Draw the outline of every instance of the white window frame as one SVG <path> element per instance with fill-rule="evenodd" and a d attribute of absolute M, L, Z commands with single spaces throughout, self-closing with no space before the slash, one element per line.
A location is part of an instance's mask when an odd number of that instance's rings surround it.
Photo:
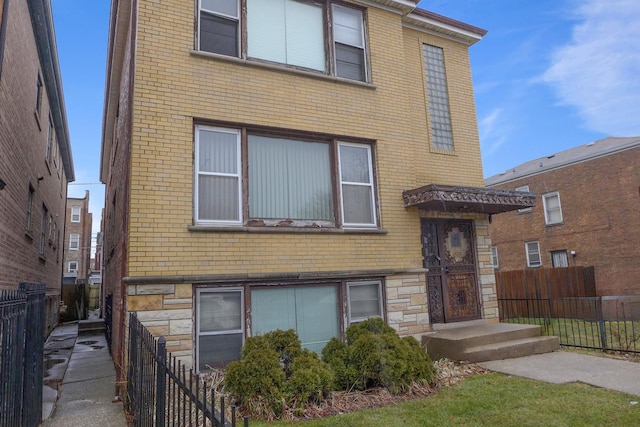
<path fill-rule="evenodd" d="M 377 217 L 375 191 L 374 183 L 372 155 L 371 150 L 371 146 L 366 144 L 349 143 L 345 142 L 338 142 L 338 163 L 337 167 L 338 171 L 339 188 L 341 208 L 341 219 L 345 228 L 370 228 L 377 227 Z M 369 187 L 371 198 L 371 203 L 372 223 L 347 223 L 345 220 L 345 203 L 343 193 L 343 185 Z M 350 146 L 360 148 L 365 148 L 367 151 L 367 157 L 369 172 L 369 183 L 363 183 L 347 181 L 343 181 L 342 176 L 340 152 L 340 146 Z"/>
<path fill-rule="evenodd" d="M 547 193 L 542 196 L 544 212 L 545 220 L 545 224 L 548 225 L 563 224 L 563 217 L 560 197 L 559 192 L 555 192 Z M 553 197 L 557 197 L 558 205 L 557 209 L 560 215 L 560 219 L 557 221 L 551 222 L 549 212 L 547 206 L 547 200 Z"/>
<path fill-rule="evenodd" d="M 494 269 L 498 269 L 499 267 L 499 263 L 498 250 L 497 246 L 492 246 L 491 249 L 491 255 L 492 265 Z"/>
<path fill-rule="evenodd" d="M 218 225 L 222 226 L 226 225 L 237 226 L 243 224 L 243 201 L 242 184 L 243 176 L 241 152 L 241 131 L 238 129 L 233 129 L 200 125 L 196 125 L 195 133 L 194 178 L 194 216 L 196 224 L 213 225 Z M 237 178 L 238 184 L 238 218 L 234 220 L 221 220 L 199 219 L 199 201 L 198 197 L 199 191 L 199 175 L 219 176 L 224 177 L 233 177 Z M 199 143 L 201 130 L 232 134 L 236 134 L 236 174 L 213 172 L 203 172 L 199 171 Z"/>
<path fill-rule="evenodd" d="M 80 234 L 74 233 L 73 233 L 69 235 L 69 250 L 75 251 L 79 250 L 80 244 Z"/>
<path fill-rule="evenodd" d="M 71 222 L 75 223 L 79 223 L 81 220 L 81 207 L 77 206 L 72 206 L 71 209 Z"/>
<path fill-rule="evenodd" d="M 527 262 L 527 267 L 541 267 L 542 265 L 542 261 L 539 242 L 537 241 L 530 241 L 525 243 L 525 250 Z M 531 259 L 531 255 L 536 254 L 537 252 L 538 259 L 538 263 L 532 263 Z M 531 251 L 528 249 L 530 249 L 529 245 L 533 245 L 534 243 L 538 251 Z"/>
<path fill-rule="evenodd" d="M 68 272 L 71 273 L 77 273 L 78 271 L 78 262 L 76 261 L 70 261 L 68 264 Z M 72 265 L 75 265 L 75 268 L 72 268 Z"/>
<path fill-rule="evenodd" d="M 363 286 L 377 285 L 378 291 L 378 296 L 379 316 L 371 316 L 374 317 L 379 317 L 384 319 L 384 314 L 382 286 L 382 280 L 369 280 L 365 281 L 346 282 L 347 306 L 348 325 L 361 322 L 366 320 L 372 317 L 353 317 L 351 313 L 351 300 L 350 289 L 354 287 Z"/>
<path fill-rule="evenodd" d="M 345 5 L 332 3 L 331 5 L 332 21 L 334 24 L 332 30 L 332 40 L 331 40 L 333 52 L 333 73 L 338 77 L 350 79 L 347 77 L 338 76 L 337 63 L 337 52 L 336 45 L 339 44 L 359 49 L 363 51 L 363 68 L 364 66 L 363 75 L 364 79 L 362 81 L 369 82 L 369 71 L 366 42 L 367 38 L 365 33 L 366 31 L 364 11 L 360 9 L 351 8 Z M 344 10 L 345 13 L 352 13 L 356 12 L 360 14 L 361 20 L 360 44 L 356 45 L 341 41 L 336 40 L 335 31 L 335 20 L 336 10 Z"/>
<path fill-rule="evenodd" d="M 516 187 L 515 190 L 517 192 L 530 192 L 529 185 L 523 185 L 525 186 Z M 528 208 L 519 209 L 516 211 L 520 214 L 521 213 L 528 213 L 532 212 L 532 208 L 530 207 L 526 207 Z"/>
<path fill-rule="evenodd" d="M 244 346 L 246 333 L 245 316 L 246 318 L 245 305 L 244 288 L 238 287 L 221 287 L 219 288 L 200 288 L 196 289 L 196 346 L 194 354 L 196 371 L 199 371 L 200 361 L 199 363 L 200 343 L 200 336 L 212 336 L 241 334 L 242 338 L 242 346 Z M 223 331 L 201 332 L 200 327 L 200 296 L 204 293 L 228 293 L 231 292 L 240 292 L 240 312 L 241 328 Z"/>

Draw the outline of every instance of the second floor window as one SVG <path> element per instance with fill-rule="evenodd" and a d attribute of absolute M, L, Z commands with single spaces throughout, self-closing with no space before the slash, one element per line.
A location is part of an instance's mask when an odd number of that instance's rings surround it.
<path fill-rule="evenodd" d="M 74 261 L 72 261 L 68 263 L 68 272 L 71 273 L 76 273 L 78 270 L 78 263 Z"/>
<path fill-rule="evenodd" d="M 35 194 L 35 190 L 33 186 L 29 183 L 29 190 L 27 206 L 26 219 L 26 231 L 30 233 L 32 229 L 33 215 L 33 210 Z"/>
<path fill-rule="evenodd" d="M 70 234 L 69 237 L 69 249 L 72 250 L 78 250 L 79 248 L 79 244 L 80 238 L 79 234 Z"/>
<path fill-rule="evenodd" d="M 558 224 L 562 223 L 563 219 L 560 201 L 559 192 L 554 192 L 543 195 L 543 202 L 545 218 L 545 222 L 547 225 Z"/>
<path fill-rule="evenodd" d="M 372 151 L 372 145 L 331 140 L 316 140 L 304 138 L 284 137 L 268 134 L 258 134 L 248 131 L 244 143 L 239 129 L 218 128 L 205 126 L 196 126 L 196 175 L 194 200 L 196 224 L 243 225 L 245 220 L 274 225 L 283 220 L 301 225 L 328 227 L 377 227 Z M 249 192 L 245 201 L 243 195 L 244 187 Z M 247 163 L 243 169 L 243 158 Z"/>
<path fill-rule="evenodd" d="M 71 209 L 71 222 L 75 222 L 76 223 L 80 222 L 81 207 L 77 206 L 72 206 Z"/>
<path fill-rule="evenodd" d="M 198 50 L 238 57 L 258 59 L 321 72 L 353 80 L 367 81 L 367 73 L 364 22 L 364 14 L 360 9 L 327 3 L 323 5 L 313 1 L 299 0 L 200 0 Z M 246 28 L 241 27 L 240 11 L 243 7 L 246 11 Z M 327 13 L 331 14 L 332 27 L 328 27 L 324 18 Z"/>
<path fill-rule="evenodd" d="M 43 91 L 43 85 L 41 76 L 38 73 L 37 80 L 36 93 L 35 108 L 35 112 L 39 115 L 41 110 Z"/>
<path fill-rule="evenodd" d="M 46 242 L 47 230 L 47 224 L 49 213 L 48 208 L 43 203 L 42 209 L 41 224 L 40 237 L 39 252 L 41 256 L 45 255 Z"/>

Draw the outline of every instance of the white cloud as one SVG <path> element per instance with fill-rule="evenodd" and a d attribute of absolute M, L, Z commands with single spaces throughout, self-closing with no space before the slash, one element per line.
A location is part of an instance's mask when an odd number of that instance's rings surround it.
<path fill-rule="evenodd" d="M 571 42 L 553 52 L 551 64 L 541 79 L 553 87 L 562 104 L 575 107 L 588 129 L 616 136 L 628 136 L 640 134 L 640 75 L 640 0 L 586 0 L 575 11 L 578 22 L 573 28 Z"/>
<path fill-rule="evenodd" d="M 481 118 L 478 124 L 480 136 L 480 140 L 482 141 L 482 151 L 485 156 L 495 152 L 508 140 L 510 132 L 509 126 L 506 125 L 502 108 L 494 108 L 489 114 Z"/>

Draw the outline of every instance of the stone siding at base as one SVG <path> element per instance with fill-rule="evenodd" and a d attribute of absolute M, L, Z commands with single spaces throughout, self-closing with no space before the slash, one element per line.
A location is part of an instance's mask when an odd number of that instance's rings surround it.
<path fill-rule="evenodd" d="M 136 312 L 139 320 L 154 336 L 164 336 L 166 340 L 167 350 L 188 368 L 192 366 L 193 335 L 194 327 L 193 302 L 192 284 L 137 284 L 128 286 L 127 307 L 128 312 Z"/>
<path fill-rule="evenodd" d="M 386 278 L 386 301 L 387 323 L 393 328 L 402 336 L 413 336 L 418 339 L 425 333 L 431 331 L 427 303 L 426 282 L 424 274 L 406 275 L 390 276 Z"/>

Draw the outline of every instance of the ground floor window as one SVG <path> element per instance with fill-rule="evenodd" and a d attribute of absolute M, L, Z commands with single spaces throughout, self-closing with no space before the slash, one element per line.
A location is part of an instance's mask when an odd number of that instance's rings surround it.
<path fill-rule="evenodd" d="M 256 336 L 278 329 L 282 330 L 295 329 L 304 347 L 319 354 L 332 337 L 342 337 L 349 324 L 356 323 L 371 317 L 384 317 L 383 302 L 383 282 L 379 279 L 364 279 L 359 280 L 318 283 L 284 283 L 280 284 L 250 283 L 235 287 L 214 287 L 198 288 L 196 292 L 196 354 L 198 370 L 202 372 L 212 367 L 224 367 L 231 361 L 239 359 L 244 340 L 249 334 Z"/>
<path fill-rule="evenodd" d="M 260 335 L 278 329 L 284 330 L 293 329 L 297 332 L 303 347 L 320 354 L 326 344 L 331 338 L 339 336 L 338 299 L 337 286 L 301 286 L 302 287 L 256 289 L 251 291 L 252 319 L 252 335 Z"/>
<path fill-rule="evenodd" d="M 231 289 L 221 288 L 219 289 L 198 289 L 197 294 L 198 305 L 197 328 L 197 363 L 199 371 L 204 371 L 212 367 L 222 367 L 239 357 L 244 338 L 243 289 Z"/>

